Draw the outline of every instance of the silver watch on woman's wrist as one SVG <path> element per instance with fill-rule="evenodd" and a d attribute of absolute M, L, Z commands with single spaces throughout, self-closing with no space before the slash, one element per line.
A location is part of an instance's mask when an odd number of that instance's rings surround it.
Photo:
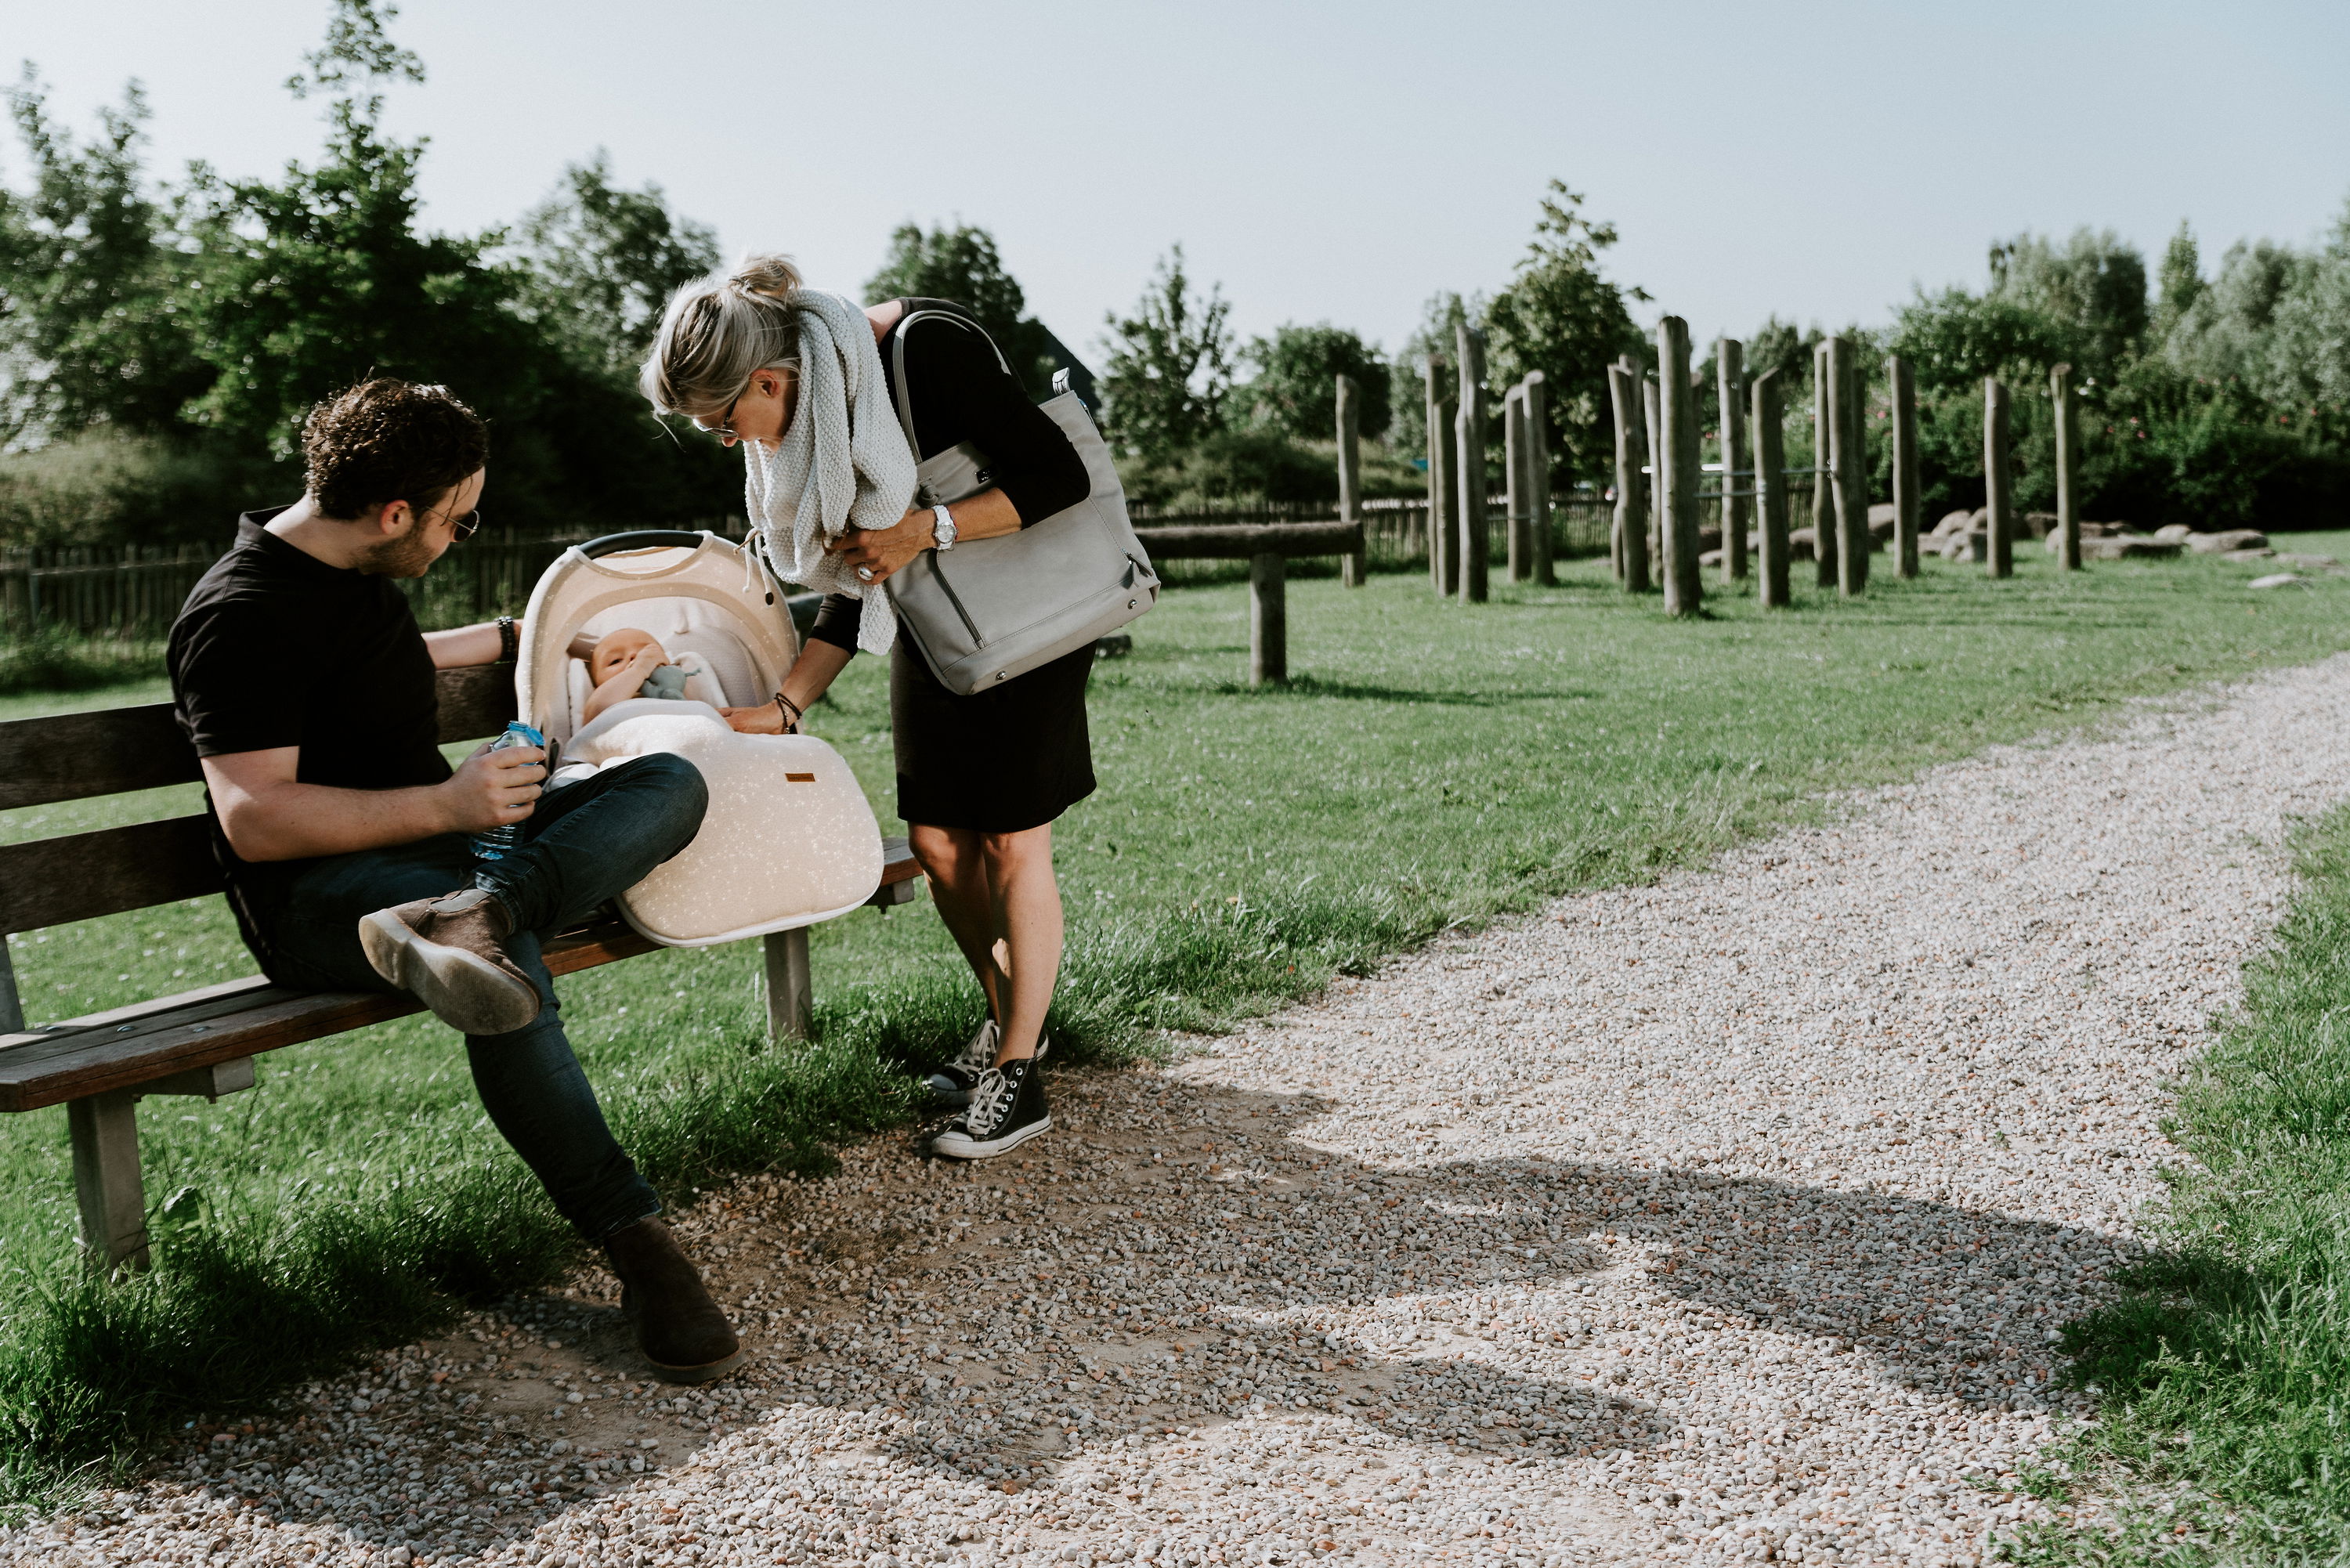
<path fill-rule="evenodd" d="M 934 544 L 936 550 L 944 551 L 952 548 L 957 537 L 957 526 L 948 506 L 942 504 L 934 505 L 931 509 L 934 519 Z"/>

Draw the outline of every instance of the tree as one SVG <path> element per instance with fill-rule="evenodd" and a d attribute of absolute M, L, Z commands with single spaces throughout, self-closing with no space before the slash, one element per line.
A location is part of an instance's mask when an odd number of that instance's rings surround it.
<path fill-rule="evenodd" d="M 2108 232 L 2095 233 L 2082 227 L 2061 250 L 2043 239 L 2028 234 L 1991 248 L 1991 296 L 2072 330 L 2076 366 L 2088 375 L 2109 377 L 2139 348 L 2148 327 L 2147 278 L 2143 255 Z"/>
<path fill-rule="evenodd" d="M 1615 284 L 1601 275 L 1598 256 L 1619 238 L 1614 224 L 1591 223 L 1580 210 L 1585 198 L 1555 179 L 1542 200 L 1534 239 L 1508 285 L 1484 310 L 1490 383 L 1497 391 L 1535 369 L 1545 375 L 1551 452 L 1561 475 L 1600 478 L 1613 466 L 1612 417 L 1606 379 L 1606 366 L 1641 342 L 1626 301 L 1647 301 L 1645 291 Z"/>
<path fill-rule="evenodd" d="M 1132 317 L 1108 316 L 1110 353 L 1102 384 L 1108 436 L 1123 451 L 1155 462 L 1180 452 L 1225 427 L 1225 403 L 1232 386 L 1232 345 L 1226 323 L 1231 306 L 1212 285 L 1203 298 L 1192 291 L 1180 243 L 1159 263 Z"/>
<path fill-rule="evenodd" d="M 1448 363 L 1447 384 L 1457 384 L 1458 369 L 1451 362 L 1456 352 L 1457 330 L 1461 322 L 1481 319 L 1488 302 L 1481 294 L 1465 297 L 1452 291 L 1440 291 L 1423 303 L 1421 320 L 1389 362 L 1389 451 L 1401 458 L 1423 465 L 1426 458 L 1426 369 L 1430 354 L 1441 355 Z"/>
<path fill-rule="evenodd" d="M 2054 364 L 2085 362 L 2088 351 L 2084 334 L 2074 323 L 2053 318 L 2013 296 L 1977 296 L 1955 286 L 1931 296 L 1923 293 L 1898 311 L 1888 347 L 1909 361 L 1918 389 L 1960 392 L 1978 389 L 1983 378 L 1996 375 L 2015 387 L 2037 386 Z"/>
<path fill-rule="evenodd" d="M 1322 323 L 1308 327 L 1284 324 L 1269 337 L 1254 338 L 1244 354 L 1256 371 L 1243 390 L 1254 422 L 1295 438 L 1321 441 L 1333 440 L 1336 428 L 1336 376 L 1351 377 L 1357 385 L 1359 430 L 1365 439 L 1376 439 L 1387 431 L 1390 421 L 1389 371 L 1377 349 L 1366 345 L 1356 333 Z"/>
<path fill-rule="evenodd" d="M 206 389 L 211 374 L 194 354 L 183 307 L 199 265 L 173 244 L 173 215 L 146 185 L 140 151 L 148 109 L 137 83 L 128 86 L 120 108 L 100 110 L 100 136 L 85 145 L 50 120 L 39 85 L 28 69 L 7 105 L 32 168 L 31 190 L 21 195 L 0 187 L 0 446 L 36 445 L 98 423 L 146 434 L 172 427 L 182 404 Z"/>
<path fill-rule="evenodd" d="M 424 79 L 421 60 L 389 42 L 382 26 L 397 13 L 370 0 L 338 0 L 324 47 L 306 57 L 309 71 L 287 83 L 297 97 L 331 93 L 326 157 L 315 170 L 290 163 L 281 182 L 206 182 L 202 239 L 214 261 L 197 306 L 199 352 L 218 374 L 210 390 L 191 408 L 195 417 L 242 441 L 286 455 L 293 450 L 305 410 L 320 399 L 372 373 L 451 383 L 488 412 L 522 414 L 544 357 L 515 307 L 522 281 L 518 270 L 493 265 L 485 255 L 503 235 L 465 238 L 416 233 L 415 171 L 425 143 L 400 143 L 380 134 L 382 81 Z"/>
<path fill-rule="evenodd" d="M 867 305 L 904 297 L 940 297 L 962 306 L 979 320 L 1032 395 L 1048 386 L 1057 364 L 1052 334 L 1026 313 L 1024 293 L 1003 264 L 996 243 L 988 230 L 972 225 L 934 225 L 929 232 L 910 221 L 892 232 L 888 257 L 864 287 Z"/>
<path fill-rule="evenodd" d="M 2200 271 L 2199 248 L 2188 224 L 2183 221 L 2168 244 L 2158 274 L 2160 291 L 2154 328 L 2155 341 L 2166 342 L 2204 292 L 2206 286 Z"/>
<path fill-rule="evenodd" d="M 554 196 L 527 214 L 520 224 L 521 254 L 529 273 L 522 295 L 529 312 L 577 361 L 624 379 L 632 378 L 672 291 L 716 268 L 720 257 L 715 235 L 710 226 L 672 214 L 659 184 L 630 192 L 614 187 L 608 154 L 599 149 L 587 163 L 567 166 Z"/>

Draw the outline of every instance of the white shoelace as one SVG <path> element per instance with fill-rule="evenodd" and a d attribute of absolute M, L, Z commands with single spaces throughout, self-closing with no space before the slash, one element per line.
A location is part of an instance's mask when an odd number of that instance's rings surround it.
<path fill-rule="evenodd" d="M 990 1066 L 983 1075 L 975 1090 L 964 1124 L 968 1133 L 983 1137 L 992 1132 L 1003 1115 L 1007 1114 L 1015 1097 L 1016 1090 L 1011 1079 L 998 1069 Z"/>
<path fill-rule="evenodd" d="M 970 1041 L 953 1064 L 975 1075 L 982 1075 L 993 1066 L 1000 1038 L 998 1024 L 990 1017 Z"/>

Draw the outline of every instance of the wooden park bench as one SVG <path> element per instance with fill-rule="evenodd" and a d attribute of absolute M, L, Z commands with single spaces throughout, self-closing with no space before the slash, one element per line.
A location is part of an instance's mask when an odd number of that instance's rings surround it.
<path fill-rule="evenodd" d="M 253 1087 L 256 1054 L 422 1011 L 405 994 L 296 992 L 253 976 L 27 1030 L 5 942 L 0 940 L 0 1113 L 67 1105 L 84 1258 L 96 1269 L 147 1267 L 146 1212 L 135 1122 L 137 1100 L 151 1094 L 218 1096 Z M 223 891 L 205 815 L 201 814 L 0 846 L 0 936 L 115 914 Z M 0 723 L 0 810 L 131 793 L 201 779 L 200 767 L 167 702 Z M 474 741 L 498 733 L 515 711 L 511 669 L 488 666 L 440 672 L 441 741 Z M 768 1024 L 775 1038 L 807 1038 L 812 999 L 806 930 L 764 938 Z M 655 950 L 656 945 L 609 916 L 561 933 L 543 950 L 548 970 L 559 976 Z M 885 908 L 913 898 L 919 871 L 904 839 L 887 839 L 882 883 L 868 903 Z"/>

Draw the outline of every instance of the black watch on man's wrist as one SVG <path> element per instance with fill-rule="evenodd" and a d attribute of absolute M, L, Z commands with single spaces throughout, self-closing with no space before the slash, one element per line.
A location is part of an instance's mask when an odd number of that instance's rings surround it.
<path fill-rule="evenodd" d="M 515 619 L 510 616 L 500 616 L 494 621 L 500 637 L 499 662 L 511 663 L 517 659 L 519 638 Z"/>

